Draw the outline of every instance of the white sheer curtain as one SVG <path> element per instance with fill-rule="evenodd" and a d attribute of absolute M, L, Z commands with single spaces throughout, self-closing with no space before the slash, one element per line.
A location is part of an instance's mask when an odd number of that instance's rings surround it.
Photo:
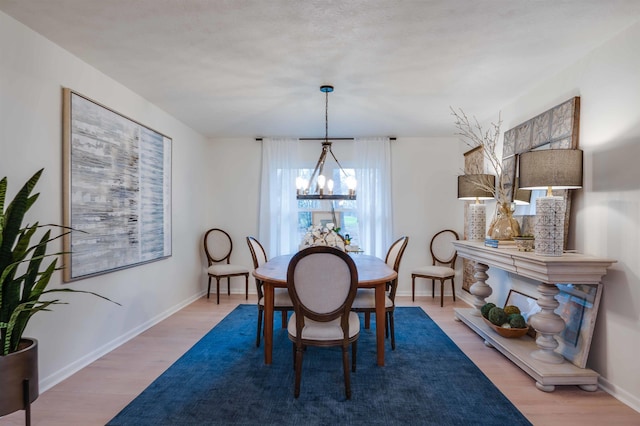
<path fill-rule="evenodd" d="M 357 204 L 360 241 L 360 246 L 366 254 L 370 254 L 384 259 L 390 245 L 393 241 L 392 218 L 391 167 L 390 138 L 364 138 L 355 140 L 354 148 L 355 154 L 355 164 L 357 183 Z"/>
<path fill-rule="evenodd" d="M 269 258 L 283 254 L 295 252 L 299 243 L 297 233 L 298 217 L 297 202 L 295 192 L 295 180 L 298 173 L 299 164 L 297 139 L 273 139 L 265 138 L 262 142 L 262 166 L 259 217 L 259 240 L 263 245 Z"/>

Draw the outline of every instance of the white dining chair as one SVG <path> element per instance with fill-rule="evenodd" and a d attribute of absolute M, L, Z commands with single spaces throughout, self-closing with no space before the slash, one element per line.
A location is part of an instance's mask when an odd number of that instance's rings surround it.
<path fill-rule="evenodd" d="M 306 346 L 341 346 L 342 352 L 346 399 L 351 399 L 351 390 L 348 349 L 350 345 L 352 350 L 351 370 L 355 372 L 356 368 L 357 342 L 360 332 L 360 323 L 358 315 L 350 309 L 356 294 L 358 283 L 358 273 L 353 259 L 345 252 L 332 247 L 322 246 L 313 246 L 300 251 L 292 257 L 287 270 L 287 287 L 295 310 L 288 322 L 288 337 L 293 342 L 295 375 L 294 397 L 299 398 L 303 356 Z"/>
<path fill-rule="evenodd" d="M 443 307 L 444 281 L 451 280 L 453 300 L 456 301 L 455 292 L 455 284 L 454 280 L 455 274 L 455 264 L 457 257 L 457 253 L 452 243 L 460 238 L 455 231 L 447 229 L 436 233 L 432 238 L 430 244 L 430 249 L 432 260 L 432 265 L 424 266 L 417 268 L 412 271 L 412 300 L 415 301 L 415 278 L 431 279 L 432 283 L 432 298 L 435 298 L 435 280 L 440 280 L 440 303 Z"/>

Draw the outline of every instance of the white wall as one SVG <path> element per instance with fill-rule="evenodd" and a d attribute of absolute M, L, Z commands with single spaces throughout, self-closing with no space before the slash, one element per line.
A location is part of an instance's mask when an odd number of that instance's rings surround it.
<path fill-rule="evenodd" d="M 207 195 L 208 143 L 201 136 L 131 91 L 4 14 L 0 13 L 0 163 L 0 177 L 8 176 L 10 198 L 33 173 L 44 166 L 45 172 L 36 188 L 42 195 L 28 216 L 31 222 L 38 220 L 42 223 L 62 223 L 62 137 L 61 124 L 62 87 L 69 87 L 113 109 L 173 138 L 173 256 L 168 259 L 63 285 L 61 276 L 58 272 L 51 281 L 51 288 L 68 287 L 97 292 L 121 303 L 122 308 L 88 295 L 59 295 L 60 299 L 70 304 L 54 306 L 53 311 L 36 314 L 28 325 L 25 335 L 39 339 L 39 364 L 42 391 L 198 296 L 203 288 L 200 238 L 209 203 Z"/>
<path fill-rule="evenodd" d="M 463 153 L 468 149 L 455 137 L 448 138 L 400 138 L 392 144 L 392 167 L 394 218 L 393 231 L 394 239 L 404 235 L 409 236 L 409 242 L 400 266 L 398 295 L 411 295 L 411 271 L 418 267 L 431 264 L 431 257 L 428 246 L 432 236 L 441 229 L 453 229 L 463 238 L 463 202 L 457 199 L 457 176 L 463 173 L 464 163 Z M 416 282 L 416 295 L 431 295 L 431 283 L 419 278 Z M 458 275 L 456 282 L 456 294 L 460 294 L 462 279 L 460 261 Z M 446 283 L 445 294 L 451 294 L 450 284 Z"/>
<path fill-rule="evenodd" d="M 502 109 L 505 130 L 510 128 L 574 96 L 581 96 L 580 138 L 579 146 L 584 152 L 584 188 L 574 192 L 572 207 L 572 236 L 570 242 L 579 252 L 618 260 L 603 279 L 604 290 L 588 362 L 588 366 L 601 374 L 601 386 L 640 412 L 640 365 L 637 360 L 640 349 L 640 169 L 637 163 L 640 156 L 640 55 L 638 48 L 640 41 L 640 24 L 637 24 L 597 49 L 569 68 L 559 73 L 556 77 L 534 87 L 516 101 Z M 505 293 L 496 292 L 491 299 L 504 301 Z"/>

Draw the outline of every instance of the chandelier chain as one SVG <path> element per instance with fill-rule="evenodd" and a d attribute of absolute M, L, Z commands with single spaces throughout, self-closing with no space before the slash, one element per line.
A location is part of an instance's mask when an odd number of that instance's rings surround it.
<path fill-rule="evenodd" d="M 325 141 L 328 141 L 328 93 L 330 92 L 326 91 L 325 94 Z"/>

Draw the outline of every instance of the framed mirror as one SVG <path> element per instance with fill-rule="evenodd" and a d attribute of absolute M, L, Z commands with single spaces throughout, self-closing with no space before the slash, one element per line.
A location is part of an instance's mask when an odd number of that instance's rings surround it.
<path fill-rule="evenodd" d="M 579 130 L 580 98 L 574 97 L 505 132 L 504 136 L 502 164 L 508 190 L 512 200 L 514 199 L 514 189 L 516 190 L 518 157 L 522 153 L 536 149 L 578 149 Z M 522 235 L 533 234 L 535 211 L 535 198 L 545 195 L 543 191 L 532 191 L 530 203 L 528 206 L 517 206 L 513 216 L 519 221 Z M 564 197 L 566 204 L 564 238 L 565 249 L 568 239 L 568 235 L 571 199 L 571 193 L 567 190 L 554 190 L 553 195 Z"/>

